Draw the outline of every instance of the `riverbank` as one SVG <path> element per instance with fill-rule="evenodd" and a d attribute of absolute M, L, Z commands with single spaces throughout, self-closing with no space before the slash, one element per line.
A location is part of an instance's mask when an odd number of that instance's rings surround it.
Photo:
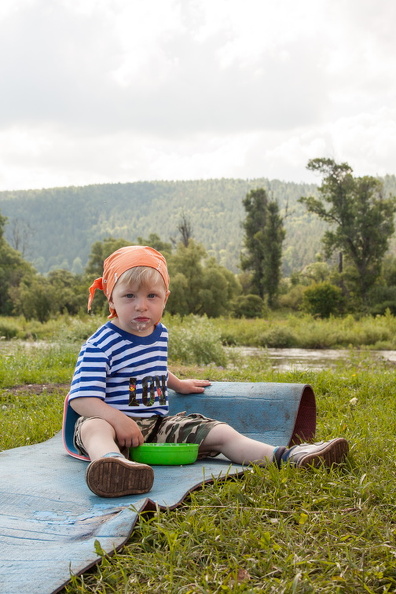
<path fill-rule="evenodd" d="M 290 348 L 266 349 L 254 347 L 228 347 L 226 351 L 230 361 L 234 361 L 240 364 L 242 359 L 258 358 L 267 364 L 273 369 L 279 371 L 290 371 L 294 370 L 303 371 L 320 371 L 326 369 L 336 369 L 340 364 L 345 365 L 347 361 L 351 365 L 359 366 L 364 362 L 370 361 L 374 364 L 377 363 L 387 363 L 391 366 L 396 366 L 396 350 L 370 350 L 342 349 L 304 349 Z"/>
<path fill-rule="evenodd" d="M 382 316 L 367 316 L 355 317 L 350 315 L 343 317 L 333 317 L 324 320 L 305 314 L 287 314 L 273 313 L 266 319 L 205 318 L 190 315 L 185 317 L 165 315 L 164 322 L 170 331 L 171 340 L 170 345 L 175 351 L 175 358 L 187 357 L 188 349 L 183 350 L 183 343 L 191 343 L 195 340 L 205 341 L 207 345 L 217 343 L 223 346 L 243 346 L 267 348 L 308 349 L 345 349 L 396 350 L 396 318 L 389 313 Z M 28 321 L 23 318 L 0 318 L 0 341 L 18 340 L 72 343 L 80 343 L 98 328 L 107 319 L 102 316 L 61 316 L 42 324 L 34 320 Z"/>

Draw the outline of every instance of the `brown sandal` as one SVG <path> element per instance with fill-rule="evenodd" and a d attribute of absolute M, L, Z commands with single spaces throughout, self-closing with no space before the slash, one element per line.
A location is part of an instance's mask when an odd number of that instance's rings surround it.
<path fill-rule="evenodd" d="M 154 474 L 153 470 L 150 466 L 130 461 L 120 456 L 118 457 L 106 457 L 100 458 L 90 463 L 86 472 L 86 481 L 88 486 L 92 492 L 101 497 L 120 497 L 128 495 L 144 493 L 148 492 L 152 487 L 154 480 Z"/>

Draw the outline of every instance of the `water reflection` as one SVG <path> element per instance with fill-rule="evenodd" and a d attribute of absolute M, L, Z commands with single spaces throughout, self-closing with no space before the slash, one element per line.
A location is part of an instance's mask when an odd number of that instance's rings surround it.
<path fill-rule="evenodd" d="M 324 369 L 335 368 L 342 361 L 350 361 L 358 364 L 359 361 L 368 360 L 372 362 L 378 361 L 396 363 L 396 351 L 365 351 L 342 349 L 313 349 L 281 348 L 267 349 L 248 347 L 234 347 L 228 351 L 247 357 L 262 357 L 268 359 L 272 368 L 280 371 L 284 371 L 299 370 L 297 371 L 312 370 L 319 371 Z"/>
<path fill-rule="evenodd" d="M 307 370 L 318 371 L 337 367 L 340 362 L 348 362 L 352 365 L 357 366 L 364 361 L 373 364 L 387 362 L 391 365 L 396 365 L 396 351 L 386 350 L 333 349 L 274 348 L 236 347 L 227 347 L 226 350 L 230 356 L 231 364 L 237 365 L 241 364 L 241 357 L 249 357 L 260 358 L 273 369 L 281 371 L 303 371 Z M 18 348 L 47 348 L 57 346 L 57 344 L 43 341 L 12 341 L 0 340 L 0 352 L 2 357 L 11 357 Z"/>

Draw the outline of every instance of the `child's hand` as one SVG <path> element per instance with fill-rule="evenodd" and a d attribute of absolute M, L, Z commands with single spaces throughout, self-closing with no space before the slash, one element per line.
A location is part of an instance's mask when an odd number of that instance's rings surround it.
<path fill-rule="evenodd" d="M 180 385 L 177 391 L 184 394 L 196 393 L 200 393 L 204 392 L 205 387 L 212 385 L 208 380 L 185 379 L 180 381 L 179 379 Z"/>
<path fill-rule="evenodd" d="M 116 433 L 116 443 L 121 449 L 124 448 L 136 447 L 144 443 L 144 439 L 142 434 L 136 422 L 125 414 L 123 414 L 117 418 L 117 422 L 113 426 Z"/>
<path fill-rule="evenodd" d="M 205 387 L 211 386 L 211 382 L 207 380 L 187 379 L 182 380 L 178 378 L 172 373 L 169 370 L 168 375 L 168 387 L 172 389 L 176 392 L 184 394 L 196 393 L 200 393 L 204 392 Z"/>

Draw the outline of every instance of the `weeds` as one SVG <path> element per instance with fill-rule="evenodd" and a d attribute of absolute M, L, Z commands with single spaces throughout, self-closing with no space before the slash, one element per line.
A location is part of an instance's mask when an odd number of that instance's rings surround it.
<path fill-rule="evenodd" d="M 166 325 L 175 339 L 173 346 L 175 359 L 184 360 L 194 342 L 197 355 L 204 360 L 199 361 L 191 355 L 189 360 L 197 364 L 205 364 L 223 356 L 219 349 L 219 343 L 225 346 L 246 346 L 276 348 L 307 348 L 311 349 L 332 348 L 365 348 L 389 350 L 396 349 L 396 318 L 388 312 L 384 315 L 355 318 L 351 315 L 341 318 L 318 319 L 308 314 L 271 315 L 268 319 L 202 318 L 192 315 L 184 317 L 166 315 L 164 319 Z M 14 338 L 33 341 L 40 340 L 56 342 L 81 343 L 105 321 L 104 317 L 83 315 L 79 317 L 62 316 L 43 324 L 36 321 L 27 322 L 24 318 L 0 318 L 0 338 L 8 340 Z"/>
<path fill-rule="evenodd" d="M 223 344 L 234 346 L 258 346 L 272 348 L 305 348 L 309 349 L 361 347 L 368 347 L 375 349 L 392 350 L 396 348 L 396 318 L 388 313 L 382 316 L 367 316 L 357 319 L 350 316 L 342 318 L 317 319 L 310 315 L 305 314 L 297 315 L 296 314 L 280 317 L 273 316 L 268 319 L 246 320 L 232 319 L 226 320 L 219 318 L 213 319 L 212 324 L 219 330 Z"/>
<path fill-rule="evenodd" d="M 0 359 L 0 388 L 22 384 L 47 383 L 65 383 L 70 382 L 79 348 L 76 345 L 70 344 L 33 343 L 23 344 L 15 342 L 2 346 L 2 351 Z"/>
<path fill-rule="evenodd" d="M 207 365 L 213 363 L 224 367 L 227 363 L 227 356 L 225 351 L 221 344 L 220 337 L 220 332 L 214 328 L 210 321 L 206 318 L 201 318 L 194 316 L 190 316 L 188 320 L 183 321 L 175 317 L 172 326 L 169 342 L 169 358 L 174 361 L 180 361 L 187 364 Z"/>

